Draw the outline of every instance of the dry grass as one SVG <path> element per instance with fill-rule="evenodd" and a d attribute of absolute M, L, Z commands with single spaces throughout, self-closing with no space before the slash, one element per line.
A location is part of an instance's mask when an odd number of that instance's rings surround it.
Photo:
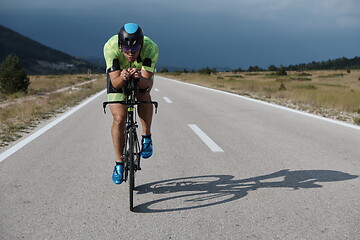
<path fill-rule="evenodd" d="M 267 101 L 319 114 L 324 116 L 359 124 L 360 114 L 360 70 L 353 70 L 349 73 L 342 71 L 308 71 L 304 73 L 294 72 L 288 72 L 288 76 L 276 76 L 271 72 L 249 73 L 220 73 L 209 75 L 204 75 L 195 73 L 167 74 L 161 74 L 167 77 L 197 84 L 208 87 L 214 88 Z M 283 89 L 279 90 L 282 84 Z M 344 115 L 350 116 L 347 119 Z"/>
<path fill-rule="evenodd" d="M 31 95 L 40 95 L 46 93 L 52 92 L 62 88 L 72 86 L 79 83 L 88 81 L 92 79 L 98 77 L 95 75 L 91 76 L 85 75 L 38 75 L 34 76 L 30 76 L 30 83 L 27 94 L 21 93 L 17 93 L 9 95 L 0 94 L 0 102 L 7 100 L 11 100 Z"/>
<path fill-rule="evenodd" d="M 17 139 L 37 125 L 41 120 L 51 118 L 54 114 L 65 111 L 69 107 L 76 105 L 79 101 L 105 88 L 107 83 L 104 79 L 104 75 L 94 75 L 90 76 L 84 75 L 66 75 L 62 76 L 30 76 L 31 83 L 29 87 L 29 92 L 26 96 L 23 94 L 15 94 L 8 96 L 2 96 L 0 118 L 0 148 L 10 144 L 8 143 Z M 55 92 L 55 91 L 65 87 L 70 87 L 91 79 L 97 79 L 96 81 L 76 87 L 71 88 L 65 91 L 59 92 Z"/>

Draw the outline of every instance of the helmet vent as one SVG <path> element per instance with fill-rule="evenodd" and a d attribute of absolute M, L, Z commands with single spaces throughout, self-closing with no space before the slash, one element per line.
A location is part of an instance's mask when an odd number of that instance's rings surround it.
<path fill-rule="evenodd" d="M 128 46 L 132 46 L 136 44 L 137 40 L 135 39 L 125 38 L 125 41 Z"/>
<path fill-rule="evenodd" d="M 118 36 L 118 42 L 119 46 L 122 45 L 133 46 L 137 44 L 141 44 L 143 43 L 143 39 L 144 37 L 142 29 L 136 24 L 129 23 L 131 24 L 125 24 L 123 28 L 119 31 Z"/>

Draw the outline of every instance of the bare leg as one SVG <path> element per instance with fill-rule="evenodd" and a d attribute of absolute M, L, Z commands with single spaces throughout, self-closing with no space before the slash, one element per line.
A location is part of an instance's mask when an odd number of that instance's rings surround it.
<path fill-rule="evenodd" d="M 113 143 L 115 155 L 115 161 L 118 162 L 123 162 L 124 160 L 123 155 L 123 151 L 125 139 L 124 131 L 126 120 L 126 106 L 125 106 L 121 104 L 110 104 L 110 110 L 113 116 L 113 123 L 111 129 L 111 131 Z"/>
<path fill-rule="evenodd" d="M 151 128 L 153 113 L 153 105 L 151 104 L 140 104 L 138 107 L 138 113 L 141 121 L 142 127 L 142 135 L 150 135 L 151 133 Z M 152 80 L 149 87 L 145 93 L 141 93 L 137 94 L 136 98 L 140 101 L 151 101 L 151 97 L 150 92 L 152 88 L 153 84 L 153 80 Z"/>
<path fill-rule="evenodd" d="M 153 105 L 151 104 L 140 104 L 138 107 L 138 113 L 141 121 L 142 129 L 142 135 L 150 135 L 151 133 L 151 128 L 153 113 Z M 137 95 L 137 99 L 140 101 L 151 101 L 151 97 L 150 92 L 146 91 L 148 92 L 142 93 Z"/>

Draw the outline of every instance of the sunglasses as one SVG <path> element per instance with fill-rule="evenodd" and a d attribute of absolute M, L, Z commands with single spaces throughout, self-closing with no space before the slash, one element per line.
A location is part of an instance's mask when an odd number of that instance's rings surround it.
<path fill-rule="evenodd" d="M 128 53 L 130 52 L 135 53 L 139 51 L 140 51 L 141 47 L 141 44 L 135 44 L 137 45 L 130 46 L 122 45 L 121 47 L 124 53 Z"/>

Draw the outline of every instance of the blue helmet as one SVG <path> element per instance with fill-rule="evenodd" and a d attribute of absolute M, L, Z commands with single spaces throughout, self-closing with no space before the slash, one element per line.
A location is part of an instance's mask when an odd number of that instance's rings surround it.
<path fill-rule="evenodd" d="M 143 32 L 141 28 L 138 24 L 132 23 L 126 23 L 121 29 L 118 34 L 118 40 L 119 48 L 121 45 L 126 46 L 134 46 L 138 44 L 141 44 L 142 46 L 144 36 Z"/>

